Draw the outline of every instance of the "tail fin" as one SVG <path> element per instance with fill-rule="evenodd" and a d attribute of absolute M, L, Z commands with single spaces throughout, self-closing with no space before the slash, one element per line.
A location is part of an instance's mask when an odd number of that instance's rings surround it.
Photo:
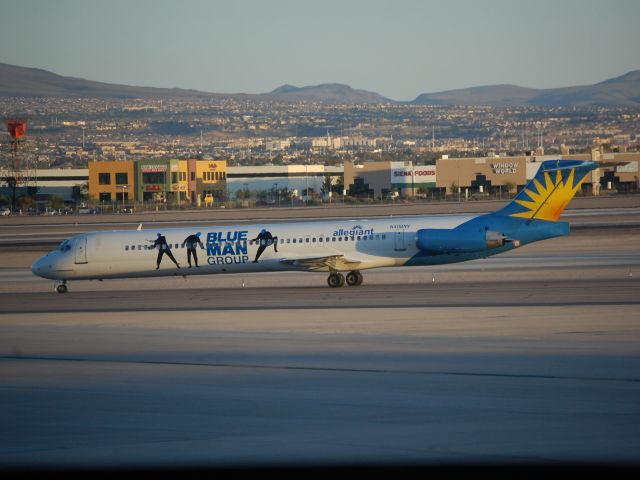
<path fill-rule="evenodd" d="M 557 221 L 564 210 L 580 187 L 589 172 L 598 167 L 597 163 L 586 161 L 562 160 L 553 160 L 542 162 L 536 175 L 526 186 L 507 206 L 495 213 L 501 215 L 523 218 L 532 220 L 537 219 L 551 221 Z"/>

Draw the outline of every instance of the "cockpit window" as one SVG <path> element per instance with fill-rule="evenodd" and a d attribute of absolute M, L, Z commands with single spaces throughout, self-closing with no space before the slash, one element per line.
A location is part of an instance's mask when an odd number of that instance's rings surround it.
<path fill-rule="evenodd" d="M 70 245 L 68 240 L 65 240 L 60 244 L 59 249 L 61 252 L 65 252 L 70 250 L 71 249 L 71 245 Z"/>

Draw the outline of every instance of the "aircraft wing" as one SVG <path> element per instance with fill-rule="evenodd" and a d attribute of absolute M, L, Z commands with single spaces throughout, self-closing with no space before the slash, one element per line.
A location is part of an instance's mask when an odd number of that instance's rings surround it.
<path fill-rule="evenodd" d="M 301 258 L 293 259 L 285 259 L 281 260 L 281 263 L 294 267 L 298 267 L 303 270 L 314 271 L 348 270 L 354 270 L 358 268 L 362 262 L 358 260 L 352 260 L 347 258 L 343 255 L 329 255 L 331 256 Z"/>

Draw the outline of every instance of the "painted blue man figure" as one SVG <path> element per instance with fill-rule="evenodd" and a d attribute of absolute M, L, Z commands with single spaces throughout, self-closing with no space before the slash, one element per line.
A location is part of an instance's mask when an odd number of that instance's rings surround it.
<path fill-rule="evenodd" d="M 156 269 L 159 269 L 163 255 L 166 253 L 169 258 L 173 261 L 178 268 L 181 268 L 173 255 L 165 237 L 161 233 L 157 233 L 157 238 L 154 243 L 152 248 L 158 248 L 157 265 Z"/>
<path fill-rule="evenodd" d="M 191 235 L 186 238 L 182 244 L 184 248 L 186 244 L 187 252 L 187 256 L 189 267 L 190 268 L 192 267 L 191 260 L 192 255 L 193 257 L 195 267 L 199 267 L 198 264 L 198 260 L 196 251 L 198 244 L 204 250 L 204 246 L 199 237 L 201 236 L 201 232 L 197 232 L 196 234 Z"/>
<path fill-rule="evenodd" d="M 274 251 L 277 252 L 277 237 L 273 237 L 272 234 L 263 228 L 256 238 L 251 241 L 259 241 L 259 247 L 254 260 L 253 263 L 257 263 L 259 258 L 264 251 L 268 246 L 273 245 L 274 247 Z"/>

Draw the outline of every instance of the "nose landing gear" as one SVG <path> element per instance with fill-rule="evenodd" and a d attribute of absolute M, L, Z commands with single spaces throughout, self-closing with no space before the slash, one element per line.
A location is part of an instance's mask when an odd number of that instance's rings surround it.
<path fill-rule="evenodd" d="M 338 288 L 344 286 L 346 279 L 346 284 L 350 286 L 358 286 L 362 284 L 363 278 L 362 274 L 358 271 L 352 271 L 347 274 L 346 278 L 341 274 L 337 272 L 332 272 L 329 276 L 327 280 L 328 285 L 332 288 Z"/>
<path fill-rule="evenodd" d="M 66 293 L 67 293 L 68 289 L 67 288 L 66 281 L 62 280 L 64 281 L 58 282 L 56 282 L 55 288 L 56 292 L 61 294 Z"/>

